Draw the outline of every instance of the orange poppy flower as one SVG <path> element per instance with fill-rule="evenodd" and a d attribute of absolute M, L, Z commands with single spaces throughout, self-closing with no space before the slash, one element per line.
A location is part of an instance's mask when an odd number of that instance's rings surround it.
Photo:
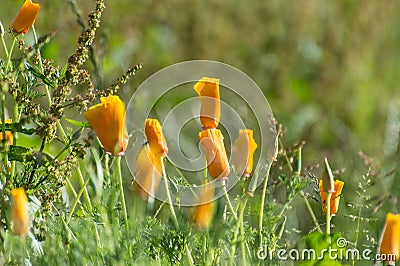
<path fill-rule="evenodd" d="M 125 120 L 125 106 L 123 101 L 117 96 L 109 96 L 100 98 L 101 103 L 89 108 L 84 114 L 86 118 L 96 133 L 105 150 L 112 155 L 123 155 L 125 150 L 126 150 L 129 138 L 127 131 Z"/>
<path fill-rule="evenodd" d="M 19 34 L 23 34 L 27 33 L 30 27 L 34 24 L 40 8 L 40 4 L 32 3 L 31 0 L 26 0 L 21 8 L 19 13 L 13 23 L 11 27 L 11 30 Z"/>
<path fill-rule="evenodd" d="M 334 185 L 334 190 L 335 190 L 332 194 L 330 202 L 330 214 L 334 216 L 337 212 L 339 206 L 340 198 L 340 197 L 344 184 L 345 183 L 339 180 L 335 180 Z M 320 185 L 320 192 L 322 203 L 322 209 L 325 214 L 326 214 L 327 208 L 327 192 L 324 191 L 323 180 L 320 180 L 319 187 Z"/>
<path fill-rule="evenodd" d="M 164 138 L 161 125 L 157 119 L 146 119 L 145 124 L 145 134 L 147 138 L 148 143 L 150 147 L 151 152 L 155 154 L 159 154 L 164 157 L 168 153 L 168 149 L 165 138 Z"/>
<path fill-rule="evenodd" d="M 220 102 L 219 83 L 219 79 L 203 77 L 195 84 L 194 88 L 197 93 L 200 97 L 201 105 L 200 116 L 200 120 L 202 124 L 204 129 L 215 128 L 217 127 L 219 123 L 221 110 L 220 109 Z"/>
<path fill-rule="evenodd" d="M 241 130 L 243 129 L 239 130 L 239 135 L 235 141 L 233 148 L 233 153 L 234 157 L 233 164 L 238 175 L 241 176 L 249 177 L 252 171 L 253 167 L 253 157 L 254 153 L 258 146 L 255 141 L 253 137 L 253 131 L 249 129 Z"/>
<path fill-rule="evenodd" d="M 200 143 L 205 154 L 207 161 L 207 166 L 209 174 L 214 178 L 225 178 L 230 174 L 229 164 L 226 152 L 223 141 L 223 136 L 220 130 L 216 129 L 207 129 L 200 132 L 199 135 Z"/>
<path fill-rule="evenodd" d="M 386 221 L 382 233 L 379 246 L 379 254 L 384 255 L 387 259 L 389 255 L 390 256 L 395 256 L 394 261 L 389 259 L 385 260 L 392 262 L 399 260 L 400 256 L 400 214 L 396 214 L 388 213 L 386 217 Z"/>
<path fill-rule="evenodd" d="M 149 196 L 155 197 L 160 181 L 162 177 L 162 170 L 161 159 L 162 159 L 160 155 L 155 155 L 152 153 L 148 144 L 145 144 L 139 152 L 136 158 L 135 168 L 135 175 L 134 179 L 132 183 L 134 190 L 138 192 L 143 199 L 148 200 Z"/>
<path fill-rule="evenodd" d="M 193 207 L 192 212 L 191 218 L 192 222 L 200 228 L 203 229 L 207 229 L 210 225 L 212 221 L 213 215 L 214 214 L 215 202 L 213 201 L 214 197 L 214 186 L 209 185 L 202 188 L 199 200 L 199 205 Z"/>
<path fill-rule="evenodd" d="M 11 131 L 5 131 L 5 138 L 8 145 L 12 145 L 13 143 L 13 135 Z M 10 124 L 12 123 L 12 119 L 6 119 L 5 122 L 5 124 Z M 1 128 L 1 125 L 0 128 L 0 141 L 4 140 L 3 139 L 3 136 Z M 0 121 L 0 125 L 2 124 Z"/>
<path fill-rule="evenodd" d="M 29 220 L 28 205 L 28 201 L 27 197 L 23 188 L 19 188 L 15 189 L 12 189 L 11 193 L 12 207 L 13 232 L 18 235 L 23 236 L 27 234 L 29 229 Z"/>

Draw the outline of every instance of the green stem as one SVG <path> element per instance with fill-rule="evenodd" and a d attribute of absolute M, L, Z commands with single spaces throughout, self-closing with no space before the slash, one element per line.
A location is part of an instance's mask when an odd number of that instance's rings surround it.
<path fill-rule="evenodd" d="M 17 37 L 16 35 L 13 39 L 13 41 L 7 56 L 6 66 L 5 68 L 5 72 L 6 74 L 10 65 L 11 59 L 11 58 L 16 41 Z"/>
<path fill-rule="evenodd" d="M 78 202 L 80 197 L 82 194 L 84 190 L 84 188 L 86 185 L 90 180 L 90 178 L 88 178 L 84 183 L 85 186 L 81 187 L 81 188 L 76 197 L 75 200 L 72 205 L 69 213 L 66 219 L 66 224 L 68 225 L 73 214 Z"/>
<path fill-rule="evenodd" d="M 229 265 L 233 265 L 236 248 L 240 227 L 243 222 L 243 217 L 245 208 L 247 204 L 248 198 L 246 195 L 244 202 L 240 202 L 239 213 L 239 217 L 237 220 L 233 238 L 232 238 Z M 241 246 L 242 244 L 245 245 L 244 240 L 241 235 Z M 245 258 L 245 253 L 242 253 L 242 261 L 244 256 Z M 242 248 L 243 249 L 244 249 L 244 245 Z M 245 264 L 242 265 L 246 265 L 246 262 Z"/>
<path fill-rule="evenodd" d="M 321 229 L 315 214 L 306 196 L 303 191 L 300 191 L 300 193 L 303 199 L 314 224 L 319 233 L 323 233 Z"/>
<path fill-rule="evenodd" d="M 118 176 L 119 190 L 121 200 L 122 210 L 124 218 L 125 226 L 127 230 L 128 228 L 128 221 L 127 210 L 125 202 L 123 186 L 122 174 L 121 169 L 121 156 L 119 156 L 116 158 L 117 176 Z"/>
<path fill-rule="evenodd" d="M 330 230 L 331 226 L 330 224 L 332 215 L 331 217 L 331 210 L 330 206 L 332 193 L 331 192 L 327 192 L 327 204 L 326 221 L 326 234 L 329 235 L 330 235 L 331 231 Z"/>
<path fill-rule="evenodd" d="M 1 111 L 2 109 L 1 116 L 2 134 L 3 138 L 2 139 L 2 143 L 3 147 L 6 147 L 7 143 L 5 135 L 5 94 L 4 90 L 2 90 L 1 99 Z M 7 149 L 4 148 L 4 155 L 3 153 L 4 161 L 4 166 L 5 172 L 7 172 L 8 164 L 8 158 Z M 6 178 L 6 175 L 2 175 L 2 182 L 4 186 L 7 181 Z"/>
<path fill-rule="evenodd" d="M 160 159 L 162 171 L 163 175 L 162 175 L 166 191 L 168 202 L 169 207 L 173 218 L 174 224 L 177 230 L 179 230 L 179 225 L 175 211 L 173 206 L 171 194 L 170 195 L 168 180 L 164 165 L 163 157 L 160 156 Z M 185 248 L 186 252 L 189 262 L 190 265 L 193 266 L 195 265 L 192 257 L 191 252 L 187 244 L 187 242 L 185 242 Z"/>
<path fill-rule="evenodd" d="M 8 52 L 8 49 L 4 39 L 4 35 L 2 33 L 1 35 L 1 39 L 4 50 L 4 51 L 7 59 L 9 54 Z"/>
<path fill-rule="evenodd" d="M 174 224 L 177 229 L 179 228 L 179 226 L 176 214 L 173 206 L 172 199 L 169 189 L 169 185 L 167 176 L 165 170 L 163 159 L 164 158 L 160 156 L 161 165 L 163 174 L 163 179 L 166 191 L 169 208 L 173 218 Z"/>
<path fill-rule="evenodd" d="M 226 186 L 226 181 L 224 181 L 226 180 L 222 181 L 223 188 L 225 197 L 227 201 L 228 206 L 232 214 L 236 221 L 238 219 L 236 214 L 235 209 L 234 209 L 229 197 Z"/>
<path fill-rule="evenodd" d="M 18 123 L 19 121 L 19 114 L 18 110 L 19 110 L 18 104 L 16 98 L 16 92 L 13 96 L 14 102 L 14 109 L 13 107 L 14 115 L 14 123 Z M 14 177 L 15 173 L 16 165 L 16 161 L 12 161 L 11 164 L 11 179 Z M 13 130 L 13 144 L 11 145 L 15 146 L 17 145 L 18 133 Z"/>

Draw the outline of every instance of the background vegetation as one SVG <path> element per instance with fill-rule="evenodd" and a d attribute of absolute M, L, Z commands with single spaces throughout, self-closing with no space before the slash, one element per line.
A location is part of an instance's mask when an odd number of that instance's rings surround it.
<path fill-rule="evenodd" d="M 400 121 L 400 100 L 398 94 L 398 81 L 400 74 L 400 33 L 398 12 L 400 5 L 399 1 L 364 1 L 348 0 L 330 1 L 304 0 L 240 1 L 234 0 L 186 1 L 166 0 L 162 1 L 128 0 L 106 1 L 106 6 L 94 45 L 97 64 L 87 63 L 85 67 L 90 68 L 96 89 L 108 86 L 130 66 L 143 61 L 143 69 L 119 92 L 123 99 L 128 100 L 132 90 L 157 70 L 178 62 L 195 59 L 207 59 L 220 61 L 236 67 L 249 75 L 262 88 L 278 121 L 288 129 L 283 141 L 285 147 L 303 139 L 306 143 L 303 150 L 304 175 L 313 174 L 319 177 L 323 169 L 311 167 L 322 163 L 324 157 L 328 157 L 332 168 L 337 169 L 337 177 L 346 182 L 339 212 L 333 221 L 337 231 L 343 232 L 349 240 L 354 239 L 356 224 L 349 221 L 365 221 L 360 239 L 362 244 L 375 248 L 387 211 L 397 212 L 399 208 L 400 177 L 397 171 Z M 41 49 L 43 57 L 53 59 L 56 65 L 63 66 L 76 48 L 76 40 L 81 31 L 71 6 L 73 0 L 61 1 L 42 0 L 40 12 L 35 25 L 39 36 L 55 31 L 53 39 Z M 287 211 L 288 219 L 283 239 L 294 241 L 302 235 L 311 231 L 313 227 L 302 200 L 298 197 Z M 0 18 L 5 28 L 9 28 L 23 1 L 1 1 Z M 84 19 L 93 8 L 94 1 L 75 1 Z M 161 231 L 164 225 L 148 220 L 145 226 L 154 226 Z M 321 204 L 309 198 L 314 210 L 319 210 Z M 30 31 L 24 38 L 28 44 L 34 42 Z M 271 176 L 272 184 L 280 175 L 277 169 Z M 307 192 L 315 196 L 315 186 L 309 186 Z M 81 246 L 75 250 L 85 252 L 91 246 Z M 128 237 L 135 235 L 145 238 L 140 232 L 133 232 Z M 129 171 L 125 171 L 126 183 L 130 181 Z M 87 233 L 82 231 L 79 239 L 85 239 Z M 157 238 L 155 246 L 160 247 L 162 240 Z M 371 157 L 359 156 L 359 150 Z M 278 190 L 277 199 L 285 193 Z M 0 56 L 4 59 L 4 53 L 0 49 Z M 74 229 L 79 232 L 79 222 Z M 323 223 L 322 213 L 318 218 Z M 136 247 L 141 248 L 139 240 Z M 76 263 L 80 263 L 78 254 Z M 125 250 L 129 255 L 132 250 Z"/>

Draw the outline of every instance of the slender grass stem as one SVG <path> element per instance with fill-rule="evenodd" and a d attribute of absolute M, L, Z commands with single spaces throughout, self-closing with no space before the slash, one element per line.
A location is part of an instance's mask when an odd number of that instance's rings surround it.
<path fill-rule="evenodd" d="M 243 223 L 243 219 L 244 211 L 248 201 L 248 197 L 246 196 L 245 195 L 245 199 L 242 203 L 242 201 L 239 202 L 239 215 L 235 228 L 234 235 L 231 242 L 231 247 L 230 256 L 229 265 L 233 265 L 236 248 L 237 240 L 238 242 L 238 237 L 241 225 Z M 244 240 L 241 235 L 241 244 L 245 245 Z M 245 253 L 242 253 L 242 256 L 246 256 L 245 255 Z M 242 250 L 246 248 L 243 245 Z M 243 261 L 243 257 L 242 258 L 242 263 Z M 246 265 L 246 262 L 245 264 L 242 265 Z M 245 257 L 244 260 L 246 260 Z"/>
<path fill-rule="evenodd" d="M 306 196 L 302 190 L 301 189 L 300 193 L 303 199 L 309 213 L 315 226 L 319 233 L 323 233 L 322 229 L 321 229 L 315 214 Z"/>
<path fill-rule="evenodd" d="M 121 156 L 118 156 L 116 159 L 117 174 L 118 180 L 120 197 L 124 219 L 126 229 L 128 229 L 128 221 L 127 210 L 124 195 L 123 184 L 121 168 Z"/>
<path fill-rule="evenodd" d="M 16 41 L 17 37 L 18 36 L 14 36 L 13 41 L 11 45 L 10 49 L 8 53 L 7 58 L 5 69 L 5 73 L 7 73 L 9 66 L 10 66 L 11 58 Z"/>
<path fill-rule="evenodd" d="M 0 37 L 2 42 L 2 46 L 3 46 L 6 57 L 7 59 L 8 57 L 8 49 L 4 39 L 4 35 L 2 34 L 0 34 L 2 36 Z"/>
<path fill-rule="evenodd" d="M 66 219 L 66 224 L 68 225 L 73 214 L 78 202 L 80 197 L 82 194 L 84 190 L 84 188 L 86 185 L 90 180 L 90 178 L 88 178 L 84 183 L 85 186 L 82 186 L 75 199 L 75 200 L 72 205 L 69 213 Z"/>
<path fill-rule="evenodd" d="M 226 197 L 227 204 L 232 214 L 236 221 L 238 219 L 234 208 L 230 200 L 227 190 L 226 185 L 226 181 L 224 180 L 223 179 L 222 184 L 224 193 L 225 199 Z"/>

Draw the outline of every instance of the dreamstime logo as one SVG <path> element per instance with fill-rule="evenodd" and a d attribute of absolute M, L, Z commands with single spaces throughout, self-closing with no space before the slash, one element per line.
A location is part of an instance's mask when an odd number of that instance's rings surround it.
<path fill-rule="evenodd" d="M 395 261 L 395 254 L 377 254 L 374 256 L 372 250 L 367 248 L 362 250 L 354 248 L 348 248 L 349 243 L 345 238 L 341 237 L 336 240 L 336 244 L 337 248 L 329 247 L 318 251 L 309 248 L 303 249 L 268 249 L 268 247 L 260 248 L 257 253 L 258 259 L 263 260 L 269 260 L 276 259 L 282 261 L 288 261 L 286 260 L 297 261 L 312 260 L 316 261 L 328 258 L 332 260 L 357 261 Z"/>
<path fill-rule="evenodd" d="M 171 185 L 173 201 L 178 197 L 181 206 L 189 206 L 196 205 L 194 194 L 198 195 L 203 186 L 213 186 L 217 188 L 223 185 L 221 181 L 214 180 L 206 185 L 202 185 L 205 162 L 204 154 L 200 147 L 198 135 L 202 128 L 200 121 L 200 100 L 193 88 L 194 84 L 204 77 L 216 78 L 220 79 L 221 113 L 219 128 L 224 136 L 224 141 L 230 164 L 233 144 L 238 135 L 240 129 L 249 128 L 253 130 L 258 147 L 254 156 L 254 174 L 250 185 L 253 189 L 261 184 L 264 178 L 268 167 L 272 160 L 276 135 L 273 115 L 267 100 L 259 87 L 250 77 L 236 68 L 220 62 L 203 60 L 184 62 L 167 67 L 155 73 L 140 85 L 130 100 L 127 107 L 126 118 L 128 130 L 131 136 L 129 146 L 126 152 L 126 159 L 129 169 L 134 177 L 136 173 L 136 159 L 139 151 L 145 142 L 144 123 L 147 118 L 157 118 L 161 123 L 168 147 L 167 161 L 166 165 Z M 238 180 L 234 171 L 230 171 L 226 184 L 228 190 L 234 187 Z M 154 196 L 159 200 L 166 201 L 166 189 L 161 184 Z M 219 197 L 223 194 L 221 190 L 217 190 L 214 198 Z"/>

